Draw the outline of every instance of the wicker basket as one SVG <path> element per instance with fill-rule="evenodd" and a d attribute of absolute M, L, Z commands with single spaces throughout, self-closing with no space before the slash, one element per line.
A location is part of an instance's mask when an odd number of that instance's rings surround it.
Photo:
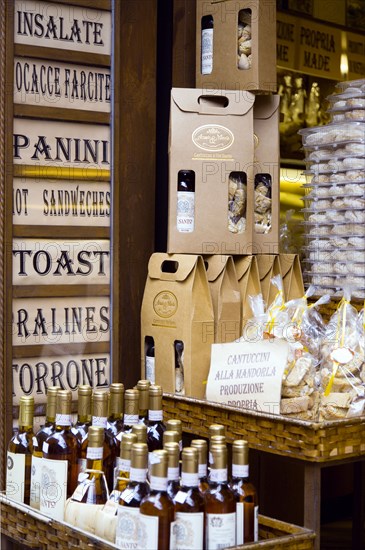
<path fill-rule="evenodd" d="M 0 504 L 1 532 L 15 541 L 27 547 L 40 550 L 55 549 L 59 550 L 77 548 L 82 550 L 105 549 L 116 549 L 115 545 L 103 541 L 69 525 L 55 521 L 33 510 L 27 506 L 11 502 L 0 494 Z M 314 542 L 315 534 L 310 530 L 259 515 L 259 536 L 261 540 L 256 543 L 249 543 L 243 546 L 246 550 L 259 548 L 283 550 L 310 550 L 314 548 Z"/>
<path fill-rule="evenodd" d="M 236 407 L 170 394 L 164 394 L 163 403 L 164 412 L 167 418 L 177 417 L 182 421 L 184 431 L 204 438 L 209 438 L 209 425 L 213 423 L 223 424 L 226 428 L 227 441 L 231 443 L 234 439 L 243 438 L 247 440 L 251 448 L 312 462 L 326 462 L 365 455 L 365 417 L 321 422 L 313 422 L 290 418 L 280 415 L 259 413 L 254 411 L 238 409 Z"/>

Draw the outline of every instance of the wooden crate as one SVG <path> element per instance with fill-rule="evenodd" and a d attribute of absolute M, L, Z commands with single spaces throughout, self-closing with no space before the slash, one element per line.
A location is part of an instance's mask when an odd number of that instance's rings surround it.
<path fill-rule="evenodd" d="M 282 415 L 266 414 L 207 401 L 165 393 L 163 399 L 163 410 L 166 418 L 179 418 L 183 424 L 183 430 L 188 433 L 207 438 L 209 437 L 209 425 L 213 423 L 223 424 L 226 429 L 227 442 L 232 443 L 234 439 L 242 438 L 247 440 L 250 447 L 259 450 L 280 455 L 312 462 L 325 462 L 336 461 L 347 458 L 365 456 L 365 417 L 321 422 L 312 422 L 286 417 Z"/>
<path fill-rule="evenodd" d="M 27 506 L 16 503 L 0 495 L 0 517 L 2 534 L 27 547 L 39 550 L 55 549 L 59 550 L 77 548 L 84 550 L 101 550 L 116 549 L 115 545 L 106 542 L 71 526 L 51 519 Z M 313 550 L 315 534 L 310 530 L 270 518 L 259 515 L 259 542 L 247 544 L 238 548 L 252 549 L 293 550 Z"/>

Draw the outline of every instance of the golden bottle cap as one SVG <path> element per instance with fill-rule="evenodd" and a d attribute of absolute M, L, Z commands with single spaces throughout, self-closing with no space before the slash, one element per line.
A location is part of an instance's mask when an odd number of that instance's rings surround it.
<path fill-rule="evenodd" d="M 57 394 L 61 387 L 57 386 L 50 386 L 47 390 L 47 398 L 46 413 L 46 417 L 49 422 L 55 422 L 56 412 Z"/>
<path fill-rule="evenodd" d="M 124 414 L 129 415 L 138 415 L 139 413 L 139 391 L 136 389 L 128 389 L 125 391 L 124 400 Z"/>
<path fill-rule="evenodd" d="M 19 414 L 19 421 L 18 419 L 19 426 L 33 426 L 34 406 L 34 396 L 21 396 L 19 404 L 20 405 Z"/>
<path fill-rule="evenodd" d="M 182 438 L 182 424 L 181 420 L 177 419 L 168 419 L 166 423 L 166 430 L 169 430 L 178 432 L 180 437 L 180 441 Z"/>
<path fill-rule="evenodd" d="M 149 410 L 158 410 L 156 411 L 162 410 L 162 387 L 157 385 L 151 385 L 149 388 Z"/>
<path fill-rule="evenodd" d="M 148 466 L 148 447 L 146 443 L 133 443 L 131 450 L 131 468 L 139 469 L 143 469 L 147 470 Z"/>
<path fill-rule="evenodd" d="M 98 448 L 103 447 L 105 430 L 102 426 L 90 426 L 88 429 L 88 445 L 89 447 Z"/>
<path fill-rule="evenodd" d="M 122 458 L 126 460 L 130 460 L 131 458 L 131 449 L 133 444 L 138 442 L 137 437 L 137 435 L 132 433 L 125 433 L 127 434 L 123 434 L 122 440 L 120 448 L 120 458 Z"/>
<path fill-rule="evenodd" d="M 209 436 L 210 438 L 215 435 L 225 435 L 225 429 L 224 425 L 218 424 L 211 424 L 209 427 Z"/>
<path fill-rule="evenodd" d="M 223 469 L 227 468 L 227 449 L 226 445 L 216 444 L 210 450 L 210 467 L 214 469 Z"/>
<path fill-rule="evenodd" d="M 136 435 L 138 443 L 146 443 L 147 439 L 147 427 L 144 423 L 140 423 L 138 424 L 132 425 L 132 433 Z"/>
<path fill-rule="evenodd" d="M 79 385 L 78 388 L 78 397 L 82 396 L 86 396 L 91 397 L 92 393 L 92 388 L 90 385 L 86 385 L 86 384 L 84 385 Z"/>
<path fill-rule="evenodd" d="M 112 383 L 109 388 L 110 392 L 109 415 L 120 415 L 120 418 L 123 414 L 124 402 L 124 383 Z"/>
<path fill-rule="evenodd" d="M 249 451 L 248 442 L 244 440 L 234 440 L 233 444 L 232 445 L 232 463 L 239 465 L 248 465 L 248 457 Z"/>
<path fill-rule="evenodd" d="M 168 454 L 167 450 L 163 449 L 164 450 L 157 450 L 150 453 L 150 468 L 151 476 L 158 477 L 167 478 L 168 460 Z"/>
<path fill-rule="evenodd" d="M 99 389 L 93 391 L 92 410 L 92 416 L 100 418 L 104 418 L 108 416 L 108 411 L 109 393 L 104 390 L 97 390 Z"/>
<path fill-rule="evenodd" d="M 197 448 L 193 447 L 185 447 L 182 452 L 182 472 L 187 473 L 198 474 L 198 466 L 199 462 L 198 460 L 199 456 L 199 452 Z"/>
<path fill-rule="evenodd" d="M 77 405 L 78 411 L 78 416 L 90 420 L 91 414 L 91 404 L 92 390 L 91 386 L 87 385 L 79 385 L 78 388 L 78 401 Z"/>
<path fill-rule="evenodd" d="M 181 438 L 178 432 L 177 431 L 169 430 L 165 430 L 163 434 L 163 445 L 164 447 L 166 443 L 171 442 L 175 442 L 179 444 Z"/>
<path fill-rule="evenodd" d="M 195 439 L 191 441 L 191 447 L 197 448 L 198 452 L 198 458 L 199 464 L 207 464 L 207 459 L 208 445 L 206 440 L 200 439 Z"/>
<path fill-rule="evenodd" d="M 149 388 L 151 384 L 149 380 L 139 380 L 136 387 L 138 389 L 139 393 L 139 410 L 142 411 L 147 411 L 149 407 Z"/>
<path fill-rule="evenodd" d="M 220 444 L 226 444 L 226 439 L 224 435 L 212 435 L 210 439 L 210 447 L 211 445 Z"/>
<path fill-rule="evenodd" d="M 164 448 L 168 453 L 168 467 L 171 468 L 178 468 L 179 466 L 180 448 L 178 443 L 176 442 L 169 442 L 165 444 L 164 443 Z"/>
<path fill-rule="evenodd" d="M 59 390 L 57 393 L 57 399 L 56 410 L 57 414 L 69 415 L 71 414 L 72 406 L 72 394 L 71 390 Z"/>

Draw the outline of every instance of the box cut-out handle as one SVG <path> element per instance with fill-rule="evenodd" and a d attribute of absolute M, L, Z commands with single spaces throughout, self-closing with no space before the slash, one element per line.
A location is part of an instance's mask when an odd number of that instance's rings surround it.
<path fill-rule="evenodd" d="M 228 97 L 224 96 L 219 96 L 201 95 L 203 96 L 199 96 L 198 101 L 199 105 L 210 108 L 221 108 L 223 109 L 229 106 L 229 101 Z"/>
<path fill-rule="evenodd" d="M 175 273 L 177 272 L 179 267 L 179 263 L 177 261 L 171 260 L 166 260 L 162 262 L 161 267 L 161 271 L 164 273 Z"/>

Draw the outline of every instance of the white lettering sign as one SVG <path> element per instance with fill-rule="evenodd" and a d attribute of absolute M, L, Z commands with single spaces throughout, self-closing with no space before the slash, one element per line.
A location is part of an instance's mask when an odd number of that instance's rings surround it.
<path fill-rule="evenodd" d="M 38 0 L 16 0 L 14 6 L 14 43 L 19 44 L 71 50 L 108 55 L 111 55 L 111 12 L 62 4 L 50 3 Z"/>
<path fill-rule="evenodd" d="M 82 284 L 110 284 L 110 244 L 109 240 L 79 241 L 75 240 L 59 241 L 48 239 L 13 239 L 13 285 Z"/>
<path fill-rule="evenodd" d="M 110 71 L 99 67 L 75 66 L 69 64 L 46 61 L 40 61 L 29 58 L 14 58 L 14 103 L 23 104 L 104 112 L 110 113 L 111 89 Z"/>
<path fill-rule="evenodd" d="M 65 344 L 75 343 L 108 342 L 110 337 L 110 302 L 108 297 L 87 297 L 26 298 L 13 300 L 13 346 Z"/>
<path fill-rule="evenodd" d="M 212 345 L 211 362 L 207 385 L 206 396 L 208 400 L 212 401 L 261 412 L 279 414 L 280 410 L 281 387 L 283 373 L 287 363 L 288 349 L 288 343 L 279 339 L 256 342 L 237 341 L 232 343 Z"/>

